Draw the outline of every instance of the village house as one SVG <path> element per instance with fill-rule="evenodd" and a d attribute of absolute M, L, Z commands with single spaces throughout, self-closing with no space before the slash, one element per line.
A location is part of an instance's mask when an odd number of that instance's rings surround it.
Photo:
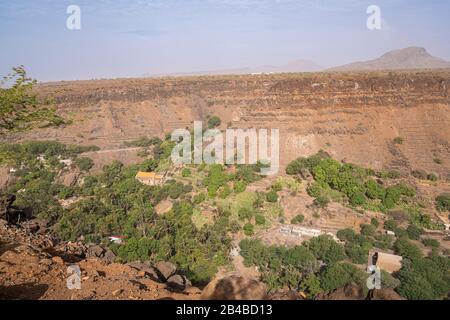
<path fill-rule="evenodd" d="M 164 183 L 166 179 L 166 172 L 162 173 L 150 172 L 138 172 L 135 178 L 140 182 L 146 185 L 153 186 L 160 185 L 164 184 Z"/>
<path fill-rule="evenodd" d="M 368 265 L 375 265 L 381 269 L 389 273 L 392 273 L 400 270 L 402 266 L 402 257 L 397 255 L 392 254 L 378 251 L 370 250 L 368 260 Z"/>

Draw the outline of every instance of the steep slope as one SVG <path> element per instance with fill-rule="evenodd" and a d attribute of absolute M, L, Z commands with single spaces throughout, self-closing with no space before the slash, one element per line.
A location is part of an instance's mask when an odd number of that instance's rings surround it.
<path fill-rule="evenodd" d="M 450 71 L 405 72 L 290 74 L 243 76 L 221 76 L 149 79 L 134 79 L 68 82 L 39 85 L 38 91 L 43 95 L 55 97 L 59 113 L 74 121 L 71 125 L 56 129 L 46 128 L 23 134 L 9 137 L 10 142 L 19 139 L 58 140 L 65 143 L 94 144 L 109 152 L 96 157 L 105 162 L 115 158 L 132 160 L 136 158 L 136 150 L 122 150 L 119 157 L 112 150 L 125 148 L 124 143 L 142 136 L 161 136 L 178 128 L 192 127 L 193 120 L 205 120 L 208 115 L 218 115 L 222 120 L 222 127 L 251 128 L 280 128 L 280 162 L 285 165 L 297 157 L 314 154 L 321 149 L 328 151 L 335 158 L 377 169 L 394 168 L 407 171 L 421 169 L 450 178 Z M 403 137 L 403 144 L 393 143 L 395 137 Z"/>
<path fill-rule="evenodd" d="M 353 63 L 329 69 L 331 71 L 365 71 L 388 70 L 411 69 L 427 69 L 450 68 L 450 62 L 434 57 L 427 52 L 425 48 L 415 47 L 411 47 L 403 49 L 395 50 L 389 52 L 378 58 L 373 60 Z"/>

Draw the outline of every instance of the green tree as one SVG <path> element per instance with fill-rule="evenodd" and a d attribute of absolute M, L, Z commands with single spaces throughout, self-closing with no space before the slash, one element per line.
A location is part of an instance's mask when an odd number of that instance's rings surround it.
<path fill-rule="evenodd" d="M 221 119 L 217 116 L 213 116 L 208 119 L 208 128 L 211 129 L 215 128 L 219 126 L 220 126 L 221 122 Z"/>
<path fill-rule="evenodd" d="M 28 130 L 36 127 L 49 126 L 57 126 L 65 123 L 63 119 L 56 114 L 56 110 L 50 107 L 48 101 L 43 104 L 32 91 L 33 86 L 36 84 L 36 80 L 29 78 L 23 66 L 12 68 L 12 73 L 4 77 L 0 84 L 0 136 L 12 132 Z M 10 87 L 3 87 L 12 83 Z"/>

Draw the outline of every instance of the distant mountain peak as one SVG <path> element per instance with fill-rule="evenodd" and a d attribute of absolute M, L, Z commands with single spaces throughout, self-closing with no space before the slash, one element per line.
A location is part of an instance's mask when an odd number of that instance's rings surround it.
<path fill-rule="evenodd" d="M 428 53 L 426 49 L 422 47 L 410 47 L 406 48 L 389 51 L 380 57 L 376 59 L 367 61 L 357 62 L 329 69 L 332 71 L 351 71 L 388 70 L 411 69 L 427 69 L 450 68 L 450 62 L 435 57 Z"/>

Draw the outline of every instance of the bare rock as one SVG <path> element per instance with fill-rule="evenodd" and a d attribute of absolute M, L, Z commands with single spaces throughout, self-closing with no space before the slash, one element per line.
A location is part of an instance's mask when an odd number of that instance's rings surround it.
<path fill-rule="evenodd" d="M 392 289 L 390 288 L 381 288 L 383 289 L 375 290 L 374 290 L 370 298 L 372 300 L 404 300 L 404 298 L 402 297 Z"/>
<path fill-rule="evenodd" d="M 167 281 L 170 277 L 176 273 L 176 269 L 177 270 L 175 265 L 169 262 L 164 261 L 160 261 L 154 265 L 154 267 L 158 273 L 158 274 L 163 282 Z"/>
<path fill-rule="evenodd" d="M 214 280 L 207 285 L 203 291 L 202 295 L 202 299 L 207 300 L 265 300 L 267 297 L 267 290 L 265 284 L 257 280 L 235 275 L 231 275 L 223 278 Z"/>
<path fill-rule="evenodd" d="M 192 286 L 191 282 L 185 277 L 180 275 L 173 275 L 167 280 L 166 285 L 169 290 L 176 292 L 182 292 Z"/>
<path fill-rule="evenodd" d="M 94 257 L 101 258 L 103 255 L 105 251 L 106 250 L 102 247 L 98 245 L 93 245 L 89 247 L 88 248 L 86 254 L 87 257 Z"/>
<path fill-rule="evenodd" d="M 108 264 L 114 263 L 115 259 L 116 259 L 116 255 L 108 248 L 109 249 L 106 249 L 103 255 L 102 260 L 103 261 Z"/>

